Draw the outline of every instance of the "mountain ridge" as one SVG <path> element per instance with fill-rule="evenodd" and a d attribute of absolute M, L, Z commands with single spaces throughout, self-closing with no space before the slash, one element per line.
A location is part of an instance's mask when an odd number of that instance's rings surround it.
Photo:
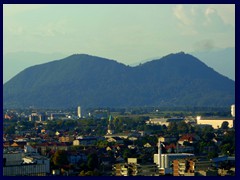
<path fill-rule="evenodd" d="M 147 106 L 228 106 L 234 102 L 235 88 L 234 82 L 228 78 L 219 74 L 199 60 L 191 55 L 181 52 L 174 54 L 170 54 L 159 59 L 154 60 L 135 67 L 131 67 L 110 59 L 84 54 L 75 54 L 62 59 L 30 67 L 21 72 L 5 84 L 3 89 L 4 101 L 3 100 L 4 107 L 27 107 L 33 105 L 40 107 L 73 107 L 79 105 L 87 107 L 112 107 Z"/>

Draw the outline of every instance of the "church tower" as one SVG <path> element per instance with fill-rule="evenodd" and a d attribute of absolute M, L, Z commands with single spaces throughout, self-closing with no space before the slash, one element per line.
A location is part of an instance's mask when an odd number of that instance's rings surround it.
<path fill-rule="evenodd" d="M 111 135 L 109 134 L 114 134 L 114 127 L 112 122 L 113 120 L 112 116 L 110 114 L 109 119 L 108 127 L 107 134 Z"/>

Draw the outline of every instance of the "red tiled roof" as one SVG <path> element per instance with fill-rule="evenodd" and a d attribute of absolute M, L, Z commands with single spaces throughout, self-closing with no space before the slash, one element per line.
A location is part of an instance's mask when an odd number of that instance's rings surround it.
<path fill-rule="evenodd" d="M 172 143 L 170 145 L 166 145 L 165 148 L 166 150 L 171 149 L 171 148 L 176 149 L 176 145 Z"/>
<path fill-rule="evenodd" d="M 184 136 L 183 134 L 179 140 L 180 141 L 195 141 L 196 140 L 195 135 L 196 134 L 185 134 Z"/>

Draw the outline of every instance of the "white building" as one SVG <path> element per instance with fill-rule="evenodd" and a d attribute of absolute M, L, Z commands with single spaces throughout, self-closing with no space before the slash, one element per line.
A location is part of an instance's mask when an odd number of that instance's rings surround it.
<path fill-rule="evenodd" d="M 79 105 L 77 108 L 77 114 L 78 118 L 79 118 L 83 117 L 81 115 L 81 107 Z"/>
<path fill-rule="evenodd" d="M 161 146 L 163 145 L 164 146 L 161 142 L 159 138 L 158 147 L 158 154 L 154 154 L 153 160 L 154 158 L 154 163 L 157 164 L 161 174 L 172 174 L 173 169 L 172 168 L 173 160 L 180 159 L 182 159 L 190 157 L 194 157 L 194 154 L 184 153 L 176 153 L 166 154 L 162 154 L 162 150 Z"/>
<path fill-rule="evenodd" d="M 197 116 L 196 121 L 197 119 L 197 124 L 200 125 L 210 125 L 215 129 L 221 128 L 222 123 L 226 121 L 227 123 L 228 121 L 228 126 L 229 128 L 233 128 L 234 126 L 234 119 L 232 118 L 223 118 L 219 117 L 207 118 L 202 118 L 201 116 Z"/>
<path fill-rule="evenodd" d="M 164 171 L 164 174 L 172 174 L 172 166 L 173 160 L 180 159 L 182 159 L 190 157 L 194 157 L 194 154 L 184 153 L 178 153 L 174 154 L 161 154 L 160 163 L 159 162 L 159 154 L 154 154 L 154 163 L 156 164 L 160 164 L 160 165 L 159 169 Z"/>
<path fill-rule="evenodd" d="M 235 117 L 235 104 L 231 105 L 231 113 L 232 117 Z"/>
<path fill-rule="evenodd" d="M 147 125 L 164 125 L 168 126 L 169 124 L 168 119 L 162 118 L 154 118 L 150 119 L 147 121 L 146 122 Z"/>

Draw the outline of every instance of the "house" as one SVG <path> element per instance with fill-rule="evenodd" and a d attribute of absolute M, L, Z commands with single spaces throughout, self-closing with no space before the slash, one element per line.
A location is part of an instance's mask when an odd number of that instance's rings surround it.
<path fill-rule="evenodd" d="M 188 143 L 192 144 L 200 140 L 200 137 L 194 134 L 185 134 L 183 135 L 182 135 L 178 141 L 178 144 L 183 145 L 184 145 L 184 142 L 188 142 Z"/>
<path fill-rule="evenodd" d="M 124 142 L 122 138 L 118 137 L 110 137 L 112 138 L 108 138 L 107 141 L 110 142 L 114 142 L 118 144 L 123 144 Z"/>
<path fill-rule="evenodd" d="M 87 155 L 85 153 L 81 152 L 70 152 L 68 151 L 67 157 L 70 164 L 76 164 L 80 161 L 84 161 L 85 163 L 87 160 Z"/>
<path fill-rule="evenodd" d="M 165 146 L 166 151 L 169 153 L 190 153 L 194 151 L 194 147 L 192 146 L 186 146 L 176 145 L 173 143 L 170 144 Z"/>
<path fill-rule="evenodd" d="M 98 138 L 96 137 L 78 137 L 77 139 L 73 141 L 73 145 L 76 146 L 92 146 L 96 144 L 98 140 Z"/>
<path fill-rule="evenodd" d="M 74 138 L 75 137 L 69 136 L 61 136 L 60 138 L 59 136 L 59 141 L 61 142 L 65 142 L 63 143 L 68 142 L 73 142 Z"/>
<path fill-rule="evenodd" d="M 145 146 L 143 147 L 147 148 L 152 147 L 152 145 L 148 143 L 147 143 L 143 145 Z"/>
<path fill-rule="evenodd" d="M 67 152 L 68 148 L 69 150 L 70 144 L 66 143 L 52 142 L 46 142 L 44 143 L 43 143 L 36 145 L 36 147 L 40 153 L 40 154 L 45 155 L 46 155 L 47 152 L 61 150 L 66 150 Z"/>

